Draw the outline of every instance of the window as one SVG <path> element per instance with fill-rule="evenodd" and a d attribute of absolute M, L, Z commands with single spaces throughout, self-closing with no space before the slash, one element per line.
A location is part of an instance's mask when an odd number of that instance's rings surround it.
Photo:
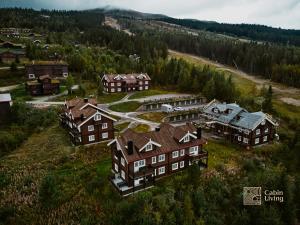
<path fill-rule="evenodd" d="M 121 86 L 121 83 L 119 82 L 118 81 L 117 86 Z"/>
<path fill-rule="evenodd" d="M 145 90 L 148 90 L 148 86 L 145 86 Z"/>
<path fill-rule="evenodd" d="M 172 170 L 177 170 L 178 168 L 178 163 L 173 163 L 172 166 Z"/>
<path fill-rule="evenodd" d="M 243 132 L 247 135 L 248 135 L 251 133 L 247 130 Z"/>
<path fill-rule="evenodd" d="M 145 81 L 145 84 L 148 84 L 148 81 Z"/>
<path fill-rule="evenodd" d="M 89 142 L 95 141 L 95 135 L 90 135 L 89 138 Z"/>
<path fill-rule="evenodd" d="M 99 114 L 95 115 L 95 119 L 94 117 L 95 121 L 97 121 L 101 120 L 101 116 L 102 115 Z"/>
<path fill-rule="evenodd" d="M 117 161 L 118 159 L 117 155 L 114 155 L 114 157 Z"/>
<path fill-rule="evenodd" d="M 35 78 L 35 74 L 29 74 L 28 77 L 29 75 L 29 79 L 34 79 Z"/>
<path fill-rule="evenodd" d="M 184 166 L 184 161 L 181 161 L 180 164 L 180 168 L 183 168 Z"/>
<path fill-rule="evenodd" d="M 186 136 L 183 141 L 186 142 L 190 141 L 189 140 L 189 136 Z"/>
<path fill-rule="evenodd" d="M 241 141 L 242 139 L 242 137 L 240 136 L 238 136 L 238 141 Z"/>
<path fill-rule="evenodd" d="M 256 135 L 260 135 L 260 129 L 257 129 L 256 131 Z"/>
<path fill-rule="evenodd" d="M 151 151 L 152 149 L 152 144 L 148 144 L 147 146 L 146 144 L 146 151 Z"/>
<path fill-rule="evenodd" d="M 139 81 L 139 85 L 143 85 L 143 82 L 141 81 Z"/>
<path fill-rule="evenodd" d="M 111 83 L 111 86 L 114 87 L 116 85 L 113 83 Z"/>
<path fill-rule="evenodd" d="M 143 90 L 143 87 L 139 87 L 139 90 Z"/>
<path fill-rule="evenodd" d="M 156 156 L 152 157 L 152 164 L 155 164 L 156 162 Z"/>
<path fill-rule="evenodd" d="M 158 170 L 158 175 L 164 174 L 165 172 L 165 167 L 160 167 Z"/>
<path fill-rule="evenodd" d="M 118 92 L 121 92 L 121 88 L 118 88 Z"/>
<path fill-rule="evenodd" d="M 174 151 L 173 153 L 172 151 L 172 158 L 177 158 L 179 156 L 178 152 L 179 153 L 178 151 Z"/>
<path fill-rule="evenodd" d="M 63 77 L 68 77 L 68 73 L 66 72 L 64 72 L 63 75 Z"/>
<path fill-rule="evenodd" d="M 108 132 L 104 132 L 106 133 L 102 133 L 102 139 L 107 139 L 108 137 Z"/>
<path fill-rule="evenodd" d="M 115 89 L 113 88 L 111 88 L 111 92 L 115 92 Z"/>
<path fill-rule="evenodd" d="M 138 167 L 137 168 L 145 166 L 145 159 L 143 160 L 136 161 L 134 164 L 134 167 Z"/>
<path fill-rule="evenodd" d="M 198 146 L 193 146 L 195 147 L 191 147 L 189 150 L 189 154 L 192 155 L 197 155 L 198 153 Z"/>
<path fill-rule="evenodd" d="M 247 144 L 248 144 L 248 138 L 243 138 L 243 142 Z"/>
<path fill-rule="evenodd" d="M 89 132 L 94 131 L 94 125 L 90 125 L 89 124 L 88 129 Z"/>
<path fill-rule="evenodd" d="M 263 141 L 266 142 L 268 141 L 268 136 L 264 136 Z"/>
<path fill-rule="evenodd" d="M 183 150 L 180 150 L 180 156 L 184 156 L 185 154 L 185 149 L 181 149 Z"/>
<path fill-rule="evenodd" d="M 107 123 L 103 123 L 102 125 L 102 129 L 107 129 L 108 125 Z"/>
<path fill-rule="evenodd" d="M 267 127 L 265 130 L 265 133 L 268 133 L 269 131 L 269 129 Z"/>
<path fill-rule="evenodd" d="M 123 157 L 121 159 L 121 163 L 124 167 L 125 165 L 125 161 Z"/>
<path fill-rule="evenodd" d="M 266 122 L 264 119 L 261 123 L 261 125 L 265 125 L 265 121 Z"/>
<path fill-rule="evenodd" d="M 255 140 L 255 144 L 258 144 L 260 142 L 259 138 L 256 138 Z"/>
<path fill-rule="evenodd" d="M 115 162 L 114 167 L 116 172 L 118 172 L 118 166 Z"/>
<path fill-rule="evenodd" d="M 162 162 L 165 161 L 165 154 L 161 154 L 163 155 L 159 155 L 158 160 L 158 162 Z"/>
<path fill-rule="evenodd" d="M 125 173 L 122 169 L 121 171 L 121 176 L 124 180 L 125 178 Z"/>

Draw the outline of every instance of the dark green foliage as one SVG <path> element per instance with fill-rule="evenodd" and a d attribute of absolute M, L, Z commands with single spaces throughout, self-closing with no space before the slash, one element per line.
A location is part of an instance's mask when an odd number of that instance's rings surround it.
<path fill-rule="evenodd" d="M 11 117 L 9 122 L 4 129 L 0 131 L 0 156 L 4 155 L 18 147 L 25 139 L 33 133 L 40 131 L 54 122 L 57 118 L 57 114 L 55 109 L 42 110 L 33 108 L 24 104 L 24 103 L 15 102 L 11 109 Z"/>
<path fill-rule="evenodd" d="M 158 20 L 176 24 L 190 28 L 209 31 L 223 34 L 227 34 L 243 38 L 245 37 L 252 40 L 273 42 L 285 44 L 290 44 L 300 46 L 300 30 L 294 30 L 290 29 L 290 30 L 278 28 L 269 27 L 264 25 L 246 24 L 231 24 L 212 22 L 200 21 L 188 19 L 177 19 L 169 17 L 165 17 L 157 19 Z"/>
<path fill-rule="evenodd" d="M 39 200 L 42 206 L 46 208 L 51 208 L 56 206 L 57 204 L 57 196 L 59 191 L 57 185 L 56 177 L 53 175 L 47 175 L 47 176 L 43 178 L 42 182 L 39 189 Z"/>

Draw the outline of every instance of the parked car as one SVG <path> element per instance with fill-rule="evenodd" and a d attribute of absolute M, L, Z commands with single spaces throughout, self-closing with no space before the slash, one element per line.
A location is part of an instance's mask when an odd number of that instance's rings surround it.
<path fill-rule="evenodd" d="M 173 112 L 174 111 L 173 107 L 171 105 L 167 104 L 163 104 L 161 107 L 161 110 L 164 112 L 168 112 L 166 113 Z"/>
<path fill-rule="evenodd" d="M 185 110 L 181 107 L 175 107 L 174 110 L 177 111 L 183 111 Z"/>

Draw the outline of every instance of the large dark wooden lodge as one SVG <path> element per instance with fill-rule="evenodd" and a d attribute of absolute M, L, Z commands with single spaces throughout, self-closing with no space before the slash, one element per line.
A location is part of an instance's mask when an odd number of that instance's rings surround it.
<path fill-rule="evenodd" d="M 207 142 L 201 136 L 201 128 L 196 129 L 195 126 L 190 123 L 181 126 L 175 127 L 164 122 L 161 126 L 154 131 L 143 133 L 137 133 L 129 128 L 127 130 L 108 144 L 111 146 L 113 176 L 111 180 L 113 184 L 122 195 L 127 195 L 135 191 L 146 188 L 153 185 L 156 179 L 157 179 L 184 169 L 195 163 L 202 167 L 207 167 L 208 154 L 203 147 Z"/>
<path fill-rule="evenodd" d="M 248 147 L 264 144 L 274 140 L 277 135 L 276 132 L 276 128 L 277 124 L 270 116 L 262 112 L 257 112 L 251 113 L 246 110 L 235 103 L 229 104 L 224 103 L 220 103 L 213 101 L 204 108 L 203 114 L 208 120 L 207 124 L 214 132 L 216 134 L 223 137 L 233 143 Z"/>
<path fill-rule="evenodd" d="M 41 76 L 48 75 L 52 78 L 59 79 L 65 79 L 68 75 L 68 64 L 62 61 L 32 61 L 31 63 L 26 65 L 26 75 L 27 79 L 37 79 Z"/>
<path fill-rule="evenodd" d="M 32 96 L 47 95 L 58 94 L 60 89 L 60 82 L 58 79 L 54 79 L 52 78 L 48 75 L 43 75 L 45 76 L 40 76 L 38 79 L 31 81 L 26 82 L 26 89 Z"/>
<path fill-rule="evenodd" d="M 116 120 L 109 116 L 108 112 L 104 111 L 104 110 L 97 107 L 97 103 L 95 99 L 86 99 L 76 98 L 69 101 L 66 101 L 60 116 L 61 123 L 69 132 L 71 140 L 74 145 L 84 145 L 93 144 L 109 140 L 114 138 L 114 128 L 113 124 Z"/>
<path fill-rule="evenodd" d="M 101 80 L 104 88 L 104 91 L 108 93 L 123 92 L 140 91 L 144 90 L 148 90 L 150 86 L 150 83 L 151 79 L 148 74 L 144 73 L 140 74 L 108 74 L 103 76 Z"/>

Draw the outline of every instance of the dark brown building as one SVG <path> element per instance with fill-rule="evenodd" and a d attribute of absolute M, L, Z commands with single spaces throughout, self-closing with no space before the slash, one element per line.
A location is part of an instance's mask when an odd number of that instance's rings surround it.
<path fill-rule="evenodd" d="M 5 122 L 9 117 L 10 112 L 10 108 L 12 104 L 12 102 L 11 95 L 8 93 L 4 93 L 6 94 L 0 94 L 0 124 Z"/>
<path fill-rule="evenodd" d="M 105 111 L 97 107 L 97 103 L 95 99 L 86 99 L 76 98 L 69 101 L 66 101 L 64 106 L 62 114 L 60 115 L 61 123 L 69 132 L 72 143 L 76 145 L 82 145 L 93 144 L 109 140 L 114 138 L 114 124 L 115 119 L 109 116 L 108 112 Z"/>
<path fill-rule="evenodd" d="M 18 62 L 24 61 L 24 60 L 26 57 L 24 46 L 23 46 L 19 44 L 15 44 L 11 42 L 4 42 L 0 44 L 0 58 L 1 62 L 5 63 Z"/>
<path fill-rule="evenodd" d="M 30 94 L 34 96 L 43 95 L 47 95 L 58 94 L 60 89 L 60 81 L 56 79 L 52 79 L 49 75 L 43 75 L 45 76 L 41 76 L 36 80 L 32 81 L 28 81 L 26 84 L 26 89 Z"/>
<path fill-rule="evenodd" d="M 148 74 L 144 73 L 146 74 L 113 74 L 105 75 L 102 77 L 102 81 L 104 89 L 104 91 L 108 93 L 123 92 L 140 91 L 144 90 L 148 90 L 150 86 L 150 83 L 151 79 Z"/>
<path fill-rule="evenodd" d="M 26 73 L 27 79 L 36 79 L 40 77 L 41 76 L 48 75 L 52 78 L 57 78 L 55 79 L 62 78 L 66 78 L 68 75 L 68 64 L 62 61 L 32 61 L 32 63 L 27 65 L 26 66 Z"/>
<path fill-rule="evenodd" d="M 274 140 L 277 135 L 276 132 L 276 128 L 277 124 L 270 116 L 262 112 L 257 112 L 251 113 L 246 110 L 235 103 L 230 104 L 222 103 L 212 102 L 204 108 L 203 114 L 208 120 L 207 124 L 214 132 L 216 134 L 223 137 L 233 143 L 248 147 L 264 144 Z"/>
<path fill-rule="evenodd" d="M 143 133 L 137 133 L 130 129 L 128 129 L 117 138 L 110 142 L 112 157 L 112 169 L 113 173 L 112 182 L 122 195 L 126 195 L 138 190 L 151 186 L 157 179 L 184 169 L 195 163 L 202 167 L 207 168 L 208 153 L 202 148 L 207 142 L 201 136 L 201 128 L 196 129 L 191 123 L 176 127 L 165 123 L 154 131 Z"/>

